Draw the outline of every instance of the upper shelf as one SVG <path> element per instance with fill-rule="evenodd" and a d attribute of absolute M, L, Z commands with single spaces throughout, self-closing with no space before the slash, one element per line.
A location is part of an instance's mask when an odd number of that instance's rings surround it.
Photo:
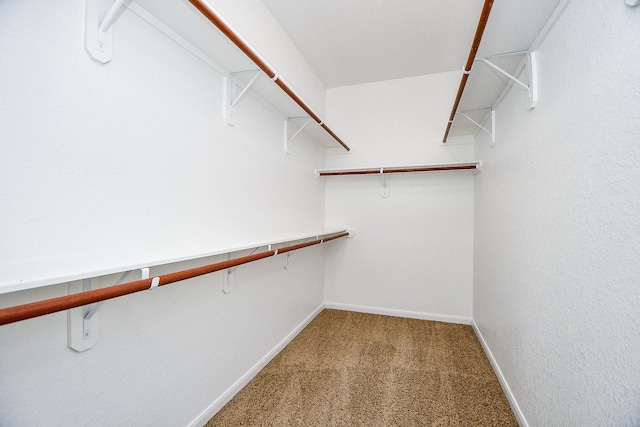
<path fill-rule="evenodd" d="M 521 2 L 497 1 L 493 3 L 490 15 L 466 85 L 448 136 L 447 142 L 452 142 L 451 138 L 466 136 L 474 136 L 482 131 L 472 120 L 492 131 L 490 120 L 491 109 L 498 104 L 513 81 L 502 73 L 478 59 L 492 57 L 491 62 L 512 76 L 518 73 L 524 66 L 527 54 L 511 55 L 502 55 L 517 52 L 525 52 L 537 49 L 537 45 L 563 8 L 568 0 L 537 0 L 529 2 Z M 527 94 L 523 89 L 523 109 L 528 107 Z M 465 113 L 468 119 L 460 114 Z M 528 82 L 526 76 L 523 81 Z"/>
<path fill-rule="evenodd" d="M 263 104 L 281 113 L 287 118 L 308 116 L 312 118 L 310 125 L 303 130 L 326 147 L 339 147 L 349 151 L 349 147 L 324 123 L 322 118 L 308 106 L 295 91 L 278 75 L 277 71 L 270 68 L 251 47 L 246 44 L 215 14 L 199 1 L 178 0 L 165 1 L 147 0 L 135 0 L 127 5 L 127 8 L 213 68 L 224 76 L 229 76 L 233 73 L 249 70 L 261 70 L 260 75 L 251 86 L 250 93 Z M 234 78 L 241 88 L 249 83 L 252 75 L 238 75 Z"/>
<path fill-rule="evenodd" d="M 16 263 L 1 265 L 2 271 L 0 278 L 0 294 L 19 291 L 123 272 L 162 265 L 211 257 L 266 246 L 298 241 L 336 233 L 345 230 L 332 228 L 321 230 L 313 230 L 307 233 L 293 234 L 261 240 L 237 240 L 234 245 L 218 244 L 213 243 L 207 250 L 188 253 L 177 252 L 169 254 L 165 251 L 151 247 L 146 248 L 142 251 L 107 253 L 82 257 L 50 259 L 24 263 Z"/>

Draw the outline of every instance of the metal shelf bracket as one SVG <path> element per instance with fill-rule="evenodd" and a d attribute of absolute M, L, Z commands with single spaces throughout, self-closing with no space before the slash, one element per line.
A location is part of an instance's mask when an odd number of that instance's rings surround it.
<path fill-rule="evenodd" d="M 99 336 L 99 324 L 98 311 L 103 302 L 67 310 L 67 329 L 68 347 L 78 352 L 82 352 L 93 347 L 97 341 Z M 92 288 L 92 278 L 82 280 L 82 292 L 90 291 Z M 114 285 L 121 285 L 133 270 L 122 274 Z M 141 279 L 145 279 L 149 278 L 149 267 L 140 269 L 141 275 Z M 73 288 L 78 286 L 73 286 L 70 282 L 69 287 L 69 293 L 76 293 Z"/>
<path fill-rule="evenodd" d="M 384 168 L 381 167 L 380 169 L 381 185 L 382 183 L 381 193 L 381 197 L 384 198 L 388 198 L 389 196 L 388 176 L 384 173 Z"/>
<path fill-rule="evenodd" d="M 290 262 L 290 256 L 294 254 L 297 250 L 293 250 L 286 253 L 286 256 L 283 257 L 283 268 L 288 271 L 288 267 Z M 320 240 L 320 237 L 321 236 L 317 235 L 313 237 L 309 237 L 305 239 L 304 239 L 302 243 L 306 243 L 311 240 L 313 239 L 318 240 Z M 288 246 L 288 242 L 284 244 Z"/>
<path fill-rule="evenodd" d="M 86 0 L 85 30 L 85 48 L 94 59 L 103 64 L 112 60 L 112 27 L 120 12 L 124 5 L 125 0 Z"/>
<path fill-rule="evenodd" d="M 287 118 L 284 122 L 284 150 L 286 154 L 290 154 L 290 145 L 300 132 L 309 124 L 311 120 L 311 116 L 304 116 L 300 117 L 291 117 Z M 293 130 L 291 125 L 299 120 L 305 120 L 303 124 L 291 135 L 291 131 Z"/>
<path fill-rule="evenodd" d="M 226 92 L 224 110 L 224 118 L 226 123 L 230 126 L 235 125 L 235 107 L 253 85 L 261 74 L 261 70 L 256 69 L 242 71 L 230 73 L 226 80 Z M 242 89 L 239 94 L 235 95 L 238 88 L 238 76 L 252 74 L 252 78 Z"/>
<path fill-rule="evenodd" d="M 455 114 L 459 114 L 464 117 L 489 135 L 491 139 L 491 147 L 495 146 L 495 138 L 496 140 L 495 132 L 496 114 L 495 110 L 491 107 L 486 107 L 488 108 L 483 108 L 471 110 L 459 111 Z M 479 123 L 466 114 L 475 111 L 483 110 L 487 110 L 488 109 L 490 110 L 491 130 L 487 129 Z"/>
<path fill-rule="evenodd" d="M 529 109 L 532 109 L 536 107 L 538 100 L 538 84 L 536 52 L 524 51 L 520 51 L 516 52 L 513 52 L 476 58 L 475 61 L 480 61 L 507 77 L 513 82 L 527 90 L 529 97 Z M 512 56 L 518 56 L 520 55 L 524 55 L 526 59 L 525 65 L 527 71 L 528 83 L 526 84 L 517 78 L 490 61 L 490 59 Z"/>
<path fill-rule="evenodd" d="M 221 291 L 225 294 L 229 294 L 232 290 L 233 274 L 238 267 L 236 266 L 222 271 L 221 286 Z M 259 246 L 252 249 L 248 256 L 253 255 L 256 251 L 263 246 Z M 230 260 L 228 252 L 227 254 L 224 254 L 223 260 L 226 261 Z M 271 244 L 267 245 L 268 250 L 271 250 Z"/>

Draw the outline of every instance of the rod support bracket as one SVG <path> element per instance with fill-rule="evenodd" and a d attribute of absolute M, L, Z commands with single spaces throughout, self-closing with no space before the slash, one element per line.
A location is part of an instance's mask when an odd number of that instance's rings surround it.
<path fill-rule="evenodd" d="M 381 197 L 383 198 L 387 198 L 389 197 L 389 193 L 388 178 L 386 173 L 385 175 L 384 169 L 382 166 L 380 169 L 380 175 L 382 187 L 381 190 Z"/>
<path fill-rule="evenodd" d="M 475 175 L 482 171 L 482 161 L 478 161 L 478 165 L 477 163 L 476 168 L 473 172 L 473 175 Z"/>
<path fill-rule="evenodd" d="M 224 106 L 223 113 L 225 122 L 230 126 L 234 126 L 236 122 L 235 112 L 235 108 L 237 104 L 247 93 L 257 80 L 261 73 L 261 69 L 251 69 L 247 70 L 229 73 L 228 77 L 225 78 L 225 88 L 226 96 L 223 97 L 224 101 Z M 239 77 L 247 74 L 251 75 L 251 78 L 238 94 L 236 94 L 240 81 Z"/>
<path fill-rule="evenodd" d="M 67 346 L 71 349 L 77 352 L 83 352 L 93 347 L 97 342 L 99 335 L 99 316 L 96 310 L 91 312 L 92 306 L 83 306 L 67 310 Z M 92 286 L 92 278 L 82 280 L 82 282 L 72 282 L 67 285 L 69 295 L 91 290 Z M 89 319 L 86 317 L 90 313 Z"/>
<path fill-rule="evenodd" d="M 286 154 L 290 154 L 290 146 L 293 141 L 299 134 L 311 121 L 311 116 L 303 116 L 301 117 L 288 117 L 284 122 L 284 150 Z M 300 121 L 304 120 L 303 124 L 299 127 L 295 128 L 296 121 Z"/>
<path fill-rule="evenodd" d="M 93 59 L 104 64 L 112 60 L 112 49 L 113 25 L 124 5 L 125 0 L 86 0 L 85 17 L 85 48 Z"/>
<path fill-rule="evenodd" d="M 538 86 L 537 63 L 537 59 L 536 52 L 528 51 L 521 51 L 476 58 L 475 60 L 483 63 L 510 79 L 513 83 L 522 87 L 528 91 L 529 101 L 528 108 L 532 109 L 537 106 L 538 98 Z M 524 55 L 528 82 L 526 84 L 491 61 L 489 59 L 511 56 L 515 56 L 517 55 Z"/>
<path fill-rule="evenodd" d="M 495 146 L 496 137 L 495 133 L 496 123 L 496 112 L 493 107 L 484 108 L 473 110 L 459 111 L 455 113 L 462 116 L 471 122 L 475 125 L 482 131 L 486 132 L 490 136 L 491 142 L 491 147 Z M 472 119 L 467 113 L 473 111 L 477 111 L 480 110 L 490 110 L 490 118 L 491 126 L 490 130 L 486 128 L 478 122 Z"/>
<path fill-rule="evenodd" d="M 236 267 L 229 268 L 222 271 L 221 286 L 221 291 L 226 294 L 230 294 L 232 290 L 233 274 L 238 267 L 239 266 L 234 266 Z M 230 261 L 229 253 L 223 254 L 223 261 Z M 254 248 L 250 251 L 249 255 L 253 255 L 262 245 Z M 268 245 L 268 250 L 271 250 L 271 244 Z"/>
<path fill-rule="evenodd" d="M 68 347 L 78 352 L 82 352 L 93 347 L 99 338 L 99 324 L 98 311 L 104 302 L 99 302 L 94 304 L 84 306 L 71 309 L 67 311 L 67 335 Z M 79 287 L 78 282 L 68 283 L 68 293 L 71 294 L 81 292 L 86 292 L 92 290 L 92 278 L 82 279 L 82 289 L 78 289 Z M 131 270 L 123 273 L 116 282 L 115 285 L 119 285 L 125 282 L 127 276 L 135 270 Z M 141 279 L 149 279 L 149 268 L 140 268 Z"/>

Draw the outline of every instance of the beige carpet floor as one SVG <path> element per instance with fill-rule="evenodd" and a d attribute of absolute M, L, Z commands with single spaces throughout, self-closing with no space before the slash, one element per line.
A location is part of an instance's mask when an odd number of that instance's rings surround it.
<path fill-rule="evenodd" d="M 471 326 L 333 310 L 324 310 L 232 400 L 207 423 L 206 427 L 219 426 L 514 426 L 518 425 L 493 371 Z"/>

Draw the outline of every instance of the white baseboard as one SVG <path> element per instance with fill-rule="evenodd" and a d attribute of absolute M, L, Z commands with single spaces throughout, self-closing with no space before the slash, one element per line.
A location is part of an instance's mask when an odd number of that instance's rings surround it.
<path fill-rule="evenodd" d="M 271 350 L 246 373 L 239 379 L 194 420 L 187 426 L 192 427 L 202 427 L 226 404 L 244 387 L 279 353 L 324 309 L 324 303 L 317 308 L 306 318 L 290 333 Z"/>
<path fill-rule="evenodd" d="M 499 367 L 499 366 L 492 353 L 488 345 L 474 320 L 472 320 L 471 324 L 480 343 L 497 377 L 518 422 L 521 427 L 529 427 L 529 426 L 507 382 Z"/>
<path fill-rule="evenodd" d="M 471 325 L 472 319 L 471 317 L 465 317 L 419 312 L 391 309 L 375 307 L 356 305 L 329 302 L 325 302 L 324 307 L 330 309 L 359 312 L 371 314 L 377 314 L 397 317 L 401 317 L 444 322 L 460 324 Z"/>

